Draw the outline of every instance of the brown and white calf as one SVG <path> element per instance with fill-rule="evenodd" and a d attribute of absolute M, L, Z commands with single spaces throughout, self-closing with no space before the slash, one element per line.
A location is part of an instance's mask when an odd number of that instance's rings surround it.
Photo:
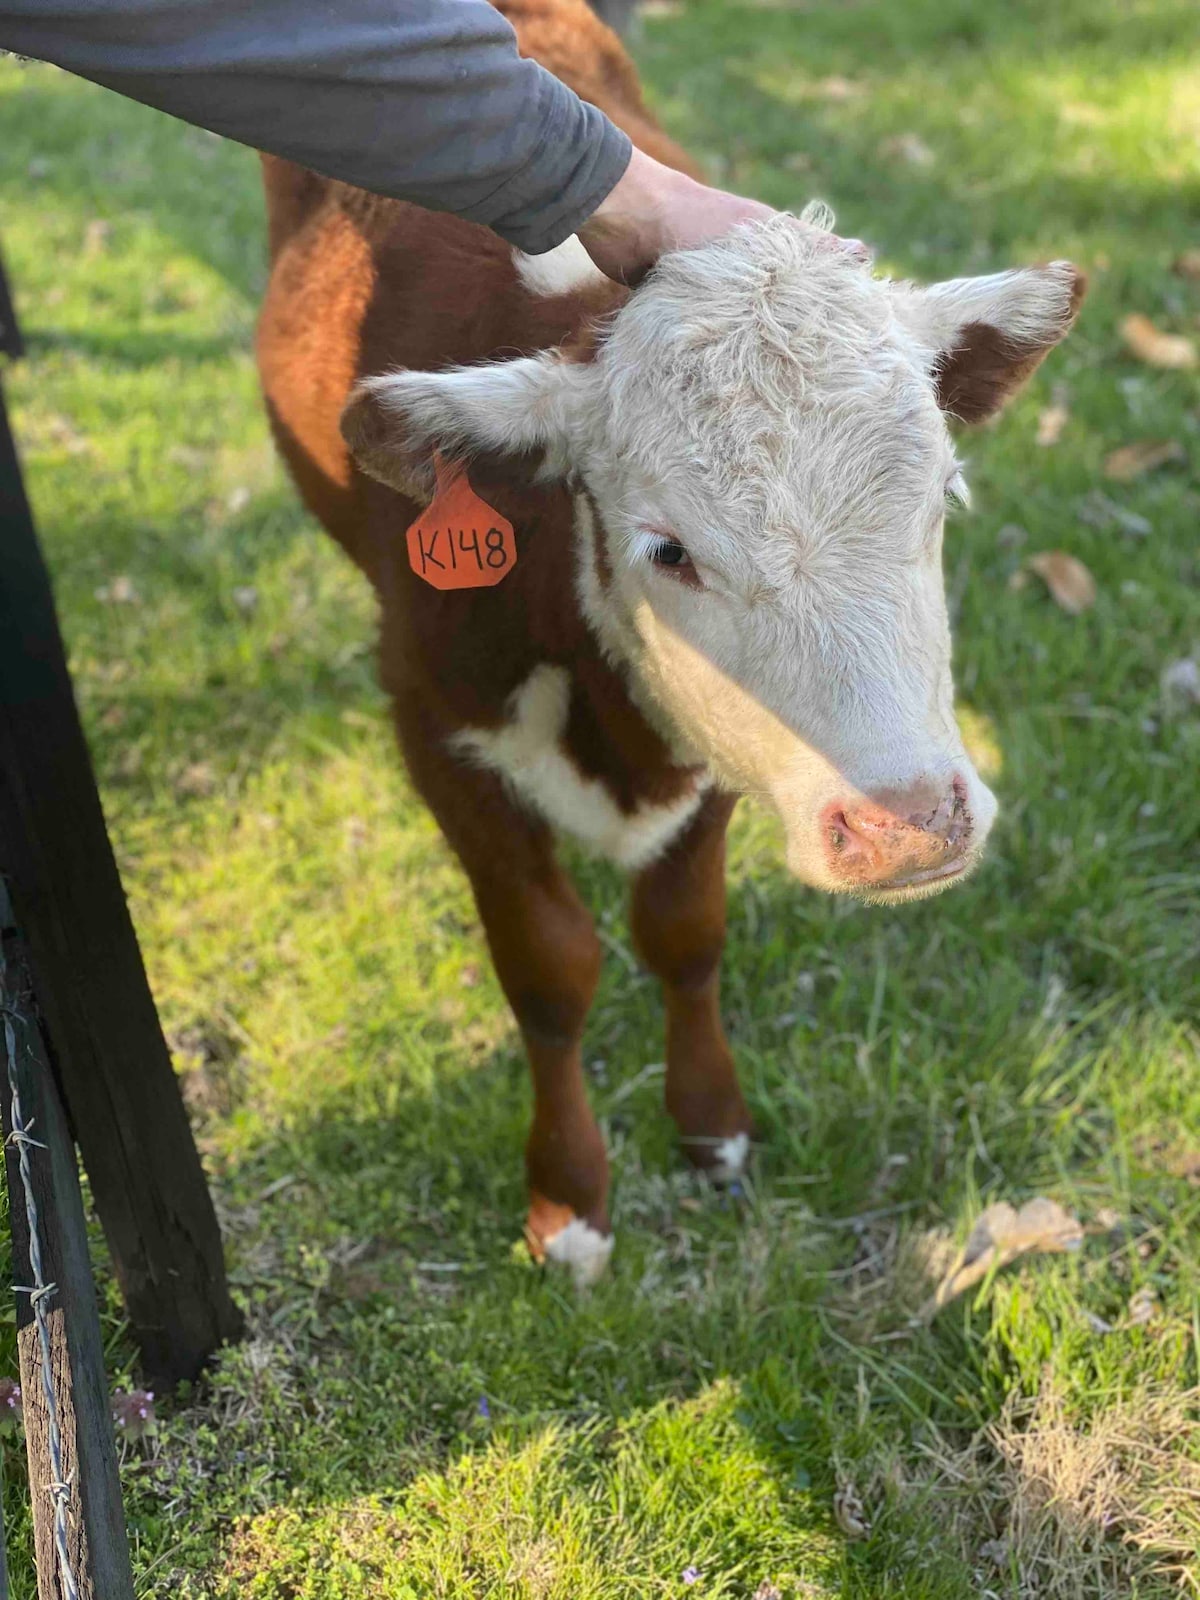
<path fill-rule="evenodd" d="M 375 585 L 382 612 L 382 673 L 410 774 L 469 874 L 497 970 L 524 1037 L 536 1089 L 527 1159 L 532 1247 L 591 1279 L 611 1251 L 605 1147 L 586 1097 L 579 1047 L 602 956 L 592 922 L 555 857 L 555 829 L 573 835 L 630 870 L 635 945 L 665 990 L 667 1103 L 690 1159 L 721 1178 L 745 1160 L 751 1124 L 719 1017 L 718 970 L 724 934 L 724 834 L 738 793 L 759 794 L 782 816 L 791 871 L 813 887 L 891 902 L 936 892 L 979 861 L 996 806 L 965 753 L 955 719 L 941 553 L 945 499 L 964 492 L 946 418 L 978 421 L 995 411 L 1072 324 L 1083 282 L 1067 263 L 920 288 L 884 280 L 820 228 L 784 215 L 700 249 L 668 256 L 632 294 L 597 275 L 576 240 L 540 259 L 524 258 L 481 227 L 368 195 L 267 159 L 272 271 L 258 338 L 261 374 L 277 440 L 307 503 Z M 523 48 L 600 106 L 657 159 L 689 166 L 647 115 L 629 58 L 581 0 L 507 0 Z M 514 528 L 518 560 L 498 585 L 442 591 L 411 570 L 404 533 L 432 497 L 434 451 L 468 463 L 472 488 Z"/>

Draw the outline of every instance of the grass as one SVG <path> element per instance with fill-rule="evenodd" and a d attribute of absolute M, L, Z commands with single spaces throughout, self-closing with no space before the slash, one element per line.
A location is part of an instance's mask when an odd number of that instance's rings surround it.
<path fill-rule="evenodd" d="M 1200 333 L 1200 284 L 1171 273 L 1200 204 L 1200 83 L 1191 0 L 910 0 L 833 4 L 703 0 L 647 18 L 637 54 L 664 119 L 726 181 L 788 206 L 822 194 L 893 270 L 931 278 L 1068 254 L 1094 279 L 1081 327 L 1002 423 L 967 442 L 975 504 L 946 542 L 964 717 L 991 757 L 1003 810 L 987 870 L 943 900 L 897 911 L 861 909 L 806 893 L 784 877 L 774 824 L 744 807 L 733 830 L 726 1010 L 763 1140 L 752 1183 L 721 1198 L 681 1171 L 661 1110 L 659 1001 L 630 958 L 617 875 L 577 863 L 611 953 L 587 1039 L 594 1094 L 613 1154 L 618 1248 L 610 1279 L 582 1301 L 517 1248 L 526 1076 L 462 877 L 398 770 L 372 663 L 372 604 L 364 586 L 297 506 L 267 444 L 249 348 L 264 254 L 255 162 L 248 154 L 40 67 L 0 63 L 0 173 L 6 249 L 31 354 L 7 379 L 116 849 L 226 1229 L 232 1274 L 254 1330 L 197 1391 L 164 1403 L 155 1440 L 125 1447 L 124 1477 L 139 1596 L 322 1600 L 444 1597 L 955 1600 L 969 1594 L 1156 1597 L 1199 1582 L 1200 1068 L 1197 1052 L 1200 714 L 1167 715 L 1159 674 L 1200 642 L 1196 374 L 1139 367 L 1121 351 L 1119 319 L 1139 310 L 1173 332 Z M 924 1325 L 911 1323 L 930 1268 L 989 1201 L 1044 1193 L 1075 1209 L 1090 1231 L 1080 1254 L 1019 1261 Z M 1100 598 L 1078 619 L 1009 581 L 1030 552 L 1058 547 L 1087 562 Z M 2 1443 L 15 1600 L 34 1594 L 18 1440 Z M 1186 459 L 1126 486 L 1102 479 L 1106 452 L 1139 438 L 1179 439 Z M 97 1239 L 114 1383 L 128 1381 L 131 1353 Z M 1035 444 L 1037 418 L 1057 389 L 1071 415 L 1057 445 Z M 847 1489 L 861 1501 L 871 1534 L 849 1539 L 833 1503 Z M 1146 536 L 1124 533 L 1096 492 L 1152 525 Z"/>

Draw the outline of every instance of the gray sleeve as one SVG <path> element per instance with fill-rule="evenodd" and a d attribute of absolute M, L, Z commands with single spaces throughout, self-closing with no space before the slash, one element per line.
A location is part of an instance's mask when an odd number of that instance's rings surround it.
<path fill-rule="evenodd" d="M 202 127 L 370 190 L 483 223 L 520 248 L 535 253 L 550 249 L 582 225 L 621 177 L 631 156 L 629 139 L 540 65 L 519 57 L 512 27 L 486 0 L 0 0 L 0 48 L 51 62 Z"/>

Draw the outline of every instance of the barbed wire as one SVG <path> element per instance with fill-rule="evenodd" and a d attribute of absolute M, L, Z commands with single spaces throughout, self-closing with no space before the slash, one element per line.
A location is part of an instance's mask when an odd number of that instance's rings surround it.
<path fill-rule="evenodd" d="M 28 1232 L 30 1266 L 34 1282 L 29 1286 L 14 1285 L 15 1293 L 28 1295 L 38 1334 L 41 1385 L 48 1416 L 48 1444 L 53 1481 L 42 1488 L 51 1494 L 54 1504 L 54 1539 L 64 1600 L 79 1600 L 79 1591 L 68 1548 L 68 1512 L 73 1492 L 70 1478 L 64 1471 L 56 1385 L 53 1370 L 48 1305 L 58 1286 L 46 1280 L 43 1262 L 39 1212 L 33 1187 L 31 1150 L 48 1148 L 31 1134 L 32 1122 L 26 1124 L 21 1103 L 18 1063 L 17 1025 L 26 1033 L 32 1022 L 19 1008 L 18 997 L 7 995 L 8 969 L 0 927 L 0 998 L 11 1105 L 11 1130 L 7 1141 L 16 1147 Z"/>

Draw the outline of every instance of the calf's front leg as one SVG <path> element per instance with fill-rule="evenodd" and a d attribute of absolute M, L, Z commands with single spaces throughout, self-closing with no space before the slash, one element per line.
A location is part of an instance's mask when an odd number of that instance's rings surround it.
<path fill-rule="evenodd" d="M 530 1203 L 525 1233 L 535 1257 L 567 1264 L 579 1284 L 591 1283 L 602 1274 L 613 1247 L 607 1204 L 608 1164 L 603 1139 L 587 1099 L 581 1052 L 583 1030 L 598 979 L 602 952 L 592 921 L 557 859 L 549 827 L 518 805 L 495 774 L 460 761 L 448 747 L 446 732 L 416 706 L 397 705 L 397 721 L 411 774 L 469 875 L 498 976 L 522 1034 L 533 1076 L 534 1114 L 525 1153 Z"/>
<path fill-rule="evenodd" d="M 687 829 L 663 855 L 638 873 L 632 889 L 631 921 L 635 943 L 644 963 L 662 981 L 667 1029 L 665 1099 L 689 1160 L 718 1181 L 729 1181 L 741 1172 L 748 1155 L 752 1125 L 738 1082 L 734 1060 L 722 1026 L 719 1001 L 719 964 L 725 936 L 725 833 L 736 799 L 716 792 L 709 794 Z"/>

